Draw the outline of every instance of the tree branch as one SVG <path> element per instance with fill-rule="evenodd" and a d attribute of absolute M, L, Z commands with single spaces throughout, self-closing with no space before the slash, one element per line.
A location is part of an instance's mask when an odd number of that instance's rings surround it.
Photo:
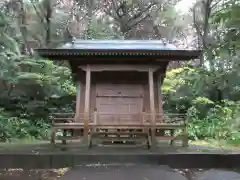
<path fill-rule="evenodd" d="M 47 29 L 47 28 L 45 24 L 44 23 L 44 19 L 39 12 L 36 7 L 34 3 L 31 1 L 31 3 L 37 15 L 41 21 L 42 24 L 43 22 L 43 26 L 44 24 L 46 31 Z"/>
<path fill-rule="evenodd" d="M 130 29 L 135 26 L 149 17 L 151 16 L 148 14 L 144 16 L 144 17 L 130 25 L 129 27 Z"/>
<path fill-rule="evenodd" d="M 142 17 L 142 14 L 149 10 L 154 4 L 155 6 L 155 3 L 152 3 L 145 8 L 133 16 L 133 17 L 128 20 L 131 21 L 140 17 L 141 15 Z"/>

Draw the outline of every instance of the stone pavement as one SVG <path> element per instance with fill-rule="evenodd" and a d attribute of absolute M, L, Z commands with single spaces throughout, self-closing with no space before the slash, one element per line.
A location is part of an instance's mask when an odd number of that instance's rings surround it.
<path fill-rule="evenodd" d="M 181 173 L 177 172 L 166 166 L 141 165 L 123 165 L 121 166 L 118 165 L 114 166 L 96 166 L 82 167 L 78 167 L 69 171 L 63 176 L 58 180 L 161 180 L 187 180 Z"/>
<path fill-rule="evenodd" d="M 235 172 L 231 171 L 223 170 L 217 170 L 213 169 L 211 170 L 210 170 L 202 172 L 196 172 L 195 174 L 197 179 L 195 180 L 240 180 L 240 173 Z"/>
<path fill-rule="evenodd" d="M 182 174 L 180 170 L 174 170 L 167 166 L 147 165 L 141 165 L 127 164 L 125 165 L 93 165 L 77 167 L 68 171 L 65 175 L 64 175 L 58 180 L 187 180 L 189 179 Z M 207 171 L 196 172 L 194 180 L 240 180 L 240 174 L 232 171 L 216 170 L 205 170 Z"/>

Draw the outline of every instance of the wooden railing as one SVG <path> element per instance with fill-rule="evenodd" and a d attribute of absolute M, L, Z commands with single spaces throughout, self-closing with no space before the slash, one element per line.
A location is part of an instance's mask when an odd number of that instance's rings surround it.
<path fill-rule="evenodd" d="M 78 117 L 76 117 L 74 113 L 55 113 L 51 115 L 52 122 L 53 126 L 54 124 L 65 123 L 74 123 L 79 124 L 79 125 L 84 123 L 84 118 L 87 118 L 90 126 L 93 125 L 102 125 L 106 124 L 111 125 L 145 125 L 150 126 L 148 125 L 169 124 L 186 124 L 186 119 L 185 114 L 178 114 L 168 113 L 164 114 L 160 113 L 155 113 L 154 115 L 151 113 L 141 113 L 132 115 L 130 114 L 118 114 L 100 113 L 96 111 L 93 112 L 89 114 L 89 116 L 84 115 L 84 113 L 80 113 Z M 155 116 L 153 122 L 152 120 L 152 116 Z"/>
<path fill-rule="evenodd" d="M 52 143 L 55 144 L 56 132 L 59 129 L 63 130 L 64 134 L 59 138 L 63 140 L 63 144 L 66 144 L 66 140 L 74 137 L 74 130 L 81 132 L 81 137 L 86 129 L 91 138 L 92 137 L 100 136 L 102 132 L 102 134 L 106 134 L 106 138 L 109 133 L 118 134 L 129 132 L 130 134 L 134 130 L 133 134 L 140 133 L 144 133 L 146 137 L 150 136 L 154 139 L 156 138 L 162 140 L 170 140 L 172 144 L 172 141 L 178 138 L 174 134 L 175 130 L 182 130 L 181 138 L 183 139 L 183 142 L 187 142 L 187 124 L 184 114 L 173 114 L 167 113 L 163 115 L 159 113 L 154 114 L 148 113 L 141 113 L 133 115 L 125 114 L 111 114 L 99 113 L 95 111 L 87 116 L 83 113 L 76 117 L 74 113 L 58 113 L 52 114 Z M 67 137 L 65 133 L 69 130 L 73 131 L 71 137 Z M 84 126 L 84 118 L 87 118 L 88 122 L 88 127 Z M 171 135 L 167 136 L 165 134 L 165 130 L 169 130 Z M 148 144 L 151 144 L 149 139 L 147 140 Z M 149 135 L 150 129 L 151 133 Z M 154 131 L 151 130 L 155 129 Z M 151 117 L 154 116 L 154 118 Z"/>

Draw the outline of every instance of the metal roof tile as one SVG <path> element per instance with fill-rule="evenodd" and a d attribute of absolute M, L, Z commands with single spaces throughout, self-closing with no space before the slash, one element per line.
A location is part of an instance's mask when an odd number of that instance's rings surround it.
<path fill-rule="evenodd" d="M 64 44 L 64 45 L 59 47 L 58 49 L 73 49 L 86 50 L 90 49 L 101 50 L 148 50 L 178 50 L 178 49 L 175 45 L 171 44 L 163 43 L 162 41 L 158 40 L 75 40 L 75 41 L 68 43 Z"/>

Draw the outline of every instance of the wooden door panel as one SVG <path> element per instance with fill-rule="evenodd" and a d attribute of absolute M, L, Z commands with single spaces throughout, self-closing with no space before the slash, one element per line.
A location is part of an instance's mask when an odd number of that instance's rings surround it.
<path fill-rule="evenodd" d="M 99 116 L 97 117 L 99 118 L 98 122 L 102 124 L 126 124 L 135 122 L 140 122 L 140 116 L 142 109 L 142 99 L 130 98 L 129 99 L 115 98 L 110 99 L 108 98 L 97 98 L 97 108 Z"/>
<path fill-rule="evenodd" d="M 141 95 L 143 90 L 142 85 L 122 84 L 101 84 L 96 86 L 97 90 L 96 104 L 98 113 L 98 122 L 101 124 L 124 124 L 140 122 L 139 114 L 140 114 L 142 110 L 143 98 L 139 96 Z"/>
<path fill-rule="evenodd" d="M 143 94 L 143 90 L 142 85 L 138 85 L 124 84 L 99 84 L 101 85 L 97 85 L 96 89 L 97 91 L 97 95 L 100 96 L 141 96 Z"/>

